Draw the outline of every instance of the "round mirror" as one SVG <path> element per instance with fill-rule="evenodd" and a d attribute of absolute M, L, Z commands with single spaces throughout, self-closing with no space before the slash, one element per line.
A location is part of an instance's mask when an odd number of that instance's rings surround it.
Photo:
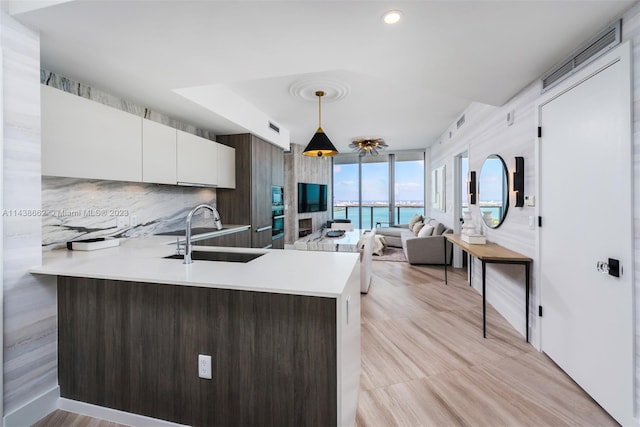
<path fill-rule="evenodd" d="M 496 228 L 501 225 L 506 216 L 509 204 L 508 197 L 509 193 L 508 176 L 508 171 L 504 160 L 498 155 L 493 154 L 487 157 L 483 164 L 480 174 L 478 191 L 479 195 L 479 207 L 484 223 L 491 228 Z"/>

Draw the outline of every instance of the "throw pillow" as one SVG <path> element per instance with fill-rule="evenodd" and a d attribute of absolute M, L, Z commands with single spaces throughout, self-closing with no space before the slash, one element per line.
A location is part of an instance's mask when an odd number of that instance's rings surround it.
<path fill-rule="evenodd" d="M 435 227 L 428 225 L 424 225 L 426 226 L 422 227 L 417 235 L 417 237 L 427 237 L 432 235 L 434 228 Z"/>
<path fill-rule="evenodd" d="M 418 222 L 422 221 L 423 217 L 421 215 L 415 214 L 408 223 L 409 229 L 413 230 L 414 225 Z"/>
<path fill-rule="evenodd" d="M 412 229 L 413 233 L 413 234 L 417 236 L 417 235 L 424 226 L 424 223 L 420 222 L 416 222 Z"/>

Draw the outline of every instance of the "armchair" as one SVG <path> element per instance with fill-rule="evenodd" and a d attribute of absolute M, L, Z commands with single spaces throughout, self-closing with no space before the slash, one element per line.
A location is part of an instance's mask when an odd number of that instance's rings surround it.
<path fill-rule="evenodd" d="M 408 234 L 402 235 L 402 247 L 407 261 L 411 264 L 432 264 L 443 265 L 445 262 L 450 265 L 452 256 L 452 250 L 453 246 L 450 242 L 446 241 L 446 255 L 445 252 L 445 239 L 442 234 L 448 234 L 454 232 L 450 229 L 446 229 L 439 235 L 435 235 L 423 237 L 416 237 Z"/>

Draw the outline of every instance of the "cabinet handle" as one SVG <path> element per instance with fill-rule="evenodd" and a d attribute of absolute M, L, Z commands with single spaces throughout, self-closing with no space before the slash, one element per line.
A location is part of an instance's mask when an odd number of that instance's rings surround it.
<path fill-rule="evenodd" d="M 269 226 L 263 227 L 256 229 L 256 231 L 257 233 L 269 230 L 273 229 L 272 228 L 272 227 L 270 224 Z"/>
<path fill-rule="evenodd" d="M 265 246 L 261 249 L 270 249 L 274 246 L 271 244 L 269 244 Z"/>
<path fill-rule="evenodd" d="M 278 216 L 273 216 L 273 219 L 281 219 L 285 218 L 285 215 L 276 215 Z"/>

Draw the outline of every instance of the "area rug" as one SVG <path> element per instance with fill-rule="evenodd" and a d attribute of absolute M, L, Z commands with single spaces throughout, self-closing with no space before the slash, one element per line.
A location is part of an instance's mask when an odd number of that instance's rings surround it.
<path fill-rule="evenodd" d="M 403 252 L 402 248 L 390 247 L 385 247 L 384 251 L 382 256 L 373 255 L 372 258 L 373 260 L 382 261 L 403 262 L 407 262 Z"/>

